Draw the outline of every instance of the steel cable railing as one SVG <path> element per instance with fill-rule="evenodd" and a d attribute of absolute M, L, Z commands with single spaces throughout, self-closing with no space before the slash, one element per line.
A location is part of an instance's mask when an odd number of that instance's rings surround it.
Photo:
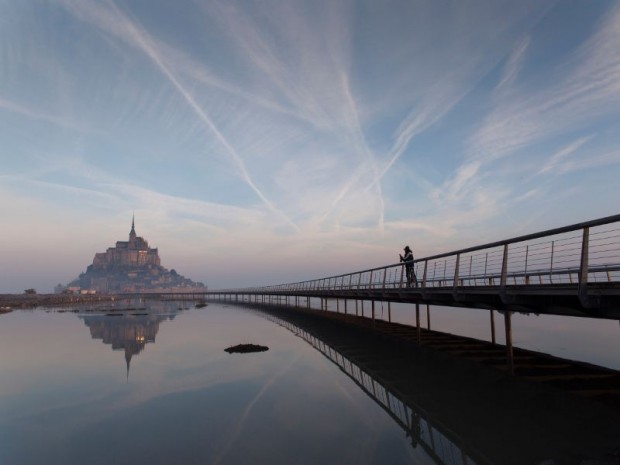
<path fill-rule="evenodd" d="M 555 229 L 415 260 L 412 265 L 419 289 L 434 289 L 483 287 L 494 287 L 505 288 L 511 286 L 573 285 L 585 289 L 589 283 L 620 283 L 620 215 Z M 301 282 L 239 290 L 240 291 L 286 293 L 292 292 L 355 291 L 385 289 L 406 289 L 413 287 L 407 281 L 407 271 L 404 262 L 381 267 Z"/>

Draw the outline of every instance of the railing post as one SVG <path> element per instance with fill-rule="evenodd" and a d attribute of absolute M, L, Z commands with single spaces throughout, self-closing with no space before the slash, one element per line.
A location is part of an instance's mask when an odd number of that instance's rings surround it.
<path fill-rule="evenodd" d="M 422 289 L 424 289 L 426 288 L 427 278 L 427 270 L 428 260 L 425 260 L 424 265 L 423 277 L 422 284 Z"/>
<path fill-rule="evenodd" d="M 578 295 L 581 305 L 587 308 L 589 304 L 588 293 L 588 279 L 589 257 L 589 227 L 584 227 L 583 232 L 581 254 L 579 273 Z"/>
<path fill-rule="evenodd" d="M 460 254 L 457 254 L 456 259 L 455 269 L 453 287 L 455 293 L 456 293 L 458 286 L 459 276 L 460 258 Z"/>
<path fill-rule="evenodd" d="M 506 291 L 507 272 L 508 260 L 508 246 L 507 242 L 504 246 L 502 263 L 502 267 L 500 284 L 499 295 L 502 302 L 507 302 Z"/>
<path fill-rule="evenodd" d="M 527 274 L 528 259 L 529 251 L 529 245 L 527 245 L 526 248 L 525 264 L 524 271 L 524 283 L 525 285 L 529 285 L 529 278 Z"/>
<path fill-rule="evenodd" d="M 551 244 L 551 249 L 550 268 L 550 276 L 549 274 L 550 283 L 553 283 L 553 270 L 554 250 L 554 245 L 555 241 L 552 241 Z"/>
<path fill-rule="evenodd" d="M 387 274 L 387 268 L 384 268 L 384 270 L 383 283 L 382 288 L 385 289 L 385 286 Z"/>
<path fill-rule="evenodd" d="M 507 276 L 508 254 L 508 244 L 504 244 L 503 256 L 502 263 L 502 268 L 501 275 L 500 288 L 505 291 L 506 286 Z"/>

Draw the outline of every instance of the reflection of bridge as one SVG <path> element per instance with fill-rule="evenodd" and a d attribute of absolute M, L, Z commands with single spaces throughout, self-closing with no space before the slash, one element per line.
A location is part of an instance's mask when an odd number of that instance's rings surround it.
<path fill-rule="evenodd" d="M 433 420 L 421 409 L 408 404 L 400 395 L 394 392 L 359 365 L 348 358 L 342 353 L 319 338 L 289 322 L 274 317 L 272 321 L 279 324 L 303 339 L 335 364 L 348 376 L 370 397 L 404 430 L 407 437 L 411 437 L 411 443 L 414 448 L 419 444 L 437 465 L 450 464 L 467 464 L 476 465 L 484 462 L 479 460 L 474 460 L 468 453 L 466 447 L 459 438 L 452 433 L 444 430 L 439 426 L 433 424 Z"/>
<path fill-rule="evenodd" d="M 338 311 L 343 300 L 342 312 L 347 313 L 347 302 L 354 300 L 357 314 L 357 301 L 371 301 L 371 318 L 375 318 L 375 301 L 412 303 L 416 305 L 416 324 L 419 328 L 419 304 L 436 305 L 490 309 L 493 342 L 495 338 L 493 310 L 503 311 L 510 371 L 513 365 L 512 353 L 511 311 L 528 312 L 597 318 L 620 319 L 620 214 L 609 217 L 418 259 L 413 264 L 418 284 L 408 286 L 405 267 L 403 263 L 301 282 L 261 287 L 207 291 L 203 294 L 219 300 L 247 300 L 258 303 L 289 302 L 289 296 L 297 307 L 303 303 L 310 308 L 312 298 L 318 298 L 322 309 L 327 309 L 327 299 L 335 299 Z"/>
<path fill-rule="evenodd" d="M 302 338 L 336 365 L 388 414 L 410 439 L 414 448 L 420 446 L 434 465 L 539 464 L 546 460 L 561 464 L 566 457 L 574 458 L 588 454 L 603 454 L 616 447 L 620 428 L 614 412 L 609 409 L 558 393 L 551 394 L 545 387 L 527 387 L 521 383 L 509 381 L 465 361 L 447 361 L 433 352 L 413 351 L 364 329 L 343 323 L 341 319 L 325 319 L 317 312 L 290 312 L 283 308 L 257 306 L 272 320 Z"/>

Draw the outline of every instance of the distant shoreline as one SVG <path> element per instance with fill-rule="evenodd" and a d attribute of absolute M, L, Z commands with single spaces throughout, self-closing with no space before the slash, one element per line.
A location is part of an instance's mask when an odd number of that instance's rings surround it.
<path fill-rule="evenodd" d="M 13 310 L 26 309 L 31 309 L 39 307 L 48 307 L 77 304 L 101 302 L 113 301 L 118 297 L 112 294 L 71 295 L 63 294 L 0 294 L 0 313 L 7 313 Z"/>

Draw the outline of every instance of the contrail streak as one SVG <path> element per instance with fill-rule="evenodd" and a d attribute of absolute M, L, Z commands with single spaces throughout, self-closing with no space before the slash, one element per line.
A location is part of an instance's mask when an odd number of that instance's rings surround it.
<path fill-rule="evenodd" d="M 227 140 L 214 124 L 206 113 L 197 103 L 191 94 L 184 87 L 162 60 L 155 49 L 133 23 L 130 19 L 125 16 L 111 0 L 107 2 L 115 12 L 123 21 L 127 26 L 132 37 L 140 47 L 149 57 L 182 96 L 186 102 L 195 112 L 200 119 L 210 130 L 224 147 L 233 160 L 243 179 L 251 188 L 271 211 L 283 219 L 297 231 L 300 231 L 299 227 L 281 211 L 272 204 L 255 184 L 248 172 L 244 162 Z"/>

